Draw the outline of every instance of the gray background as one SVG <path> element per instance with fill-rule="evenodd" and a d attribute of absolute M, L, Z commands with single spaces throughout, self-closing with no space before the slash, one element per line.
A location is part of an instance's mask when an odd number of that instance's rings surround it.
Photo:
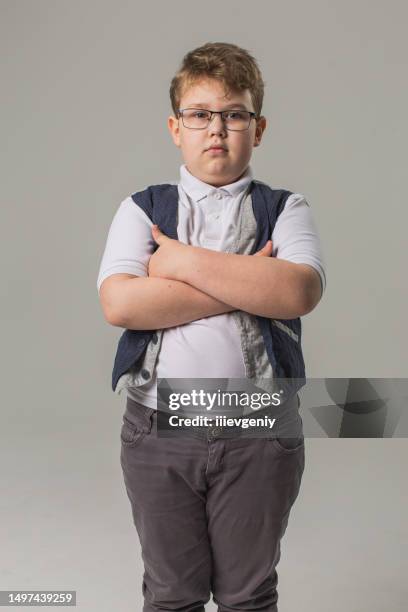
<path fill-rule="evenodd" d="M 1 1 L 2 93 L 2 313 L 3 385 L 1 419 L 1 589 L 77 589 L 78 608 L 87 612 L 141 610 L 141 558 L 119 465 L 119 430 L 125 399 L 110 392 L 111 367 L 119 331 L 104 322 L 96 290 L 96 279 L 109 225 L 121 199 L 148 184 L 177 179 L 181 160 L 165 126 L 170 109 L 168 86 L 185 52 L 207 41 L 230 41 L 249 49 L 258 60 L 267 86 L 263 111 L 269 122 L 262 144 L 251 159 L 258 179 L 305 194 L 311 204 L 322 239 L 327 266 L 327 294 L 314 312 L 304 318 L 304 351 L 309 377 L 407 377 L 406 213 L 407 71 L 406 3 L 397 1 L 217 2 L 191 3 L 81 1 Z M 281 612 L 401 611 L 406 609 L 406 479 L 407 445 L 405 439 L 371 440 L 307 439 L 306 466 L 300 495 L 293 509 L 279 568 Z"/>

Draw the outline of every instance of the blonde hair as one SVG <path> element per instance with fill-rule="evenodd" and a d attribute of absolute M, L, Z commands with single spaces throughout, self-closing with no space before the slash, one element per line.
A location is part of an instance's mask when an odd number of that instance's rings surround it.
<path fill-rule="evenodd" d="M 221 81 L 228 96 L 231 91 L 242 91 L 248 89 L 250 93 L 255 113 L 258 118 L 261 113 L 264 94 L 264 83 L 261 72 L 255 59 L 248 51 L 232 43 L 214 42 L 209 42 L 187 53 L 184 57 L 180 68 L 171 81 L 170 90 L 170 98 L 173 111 L 176 116 L 179 108 L 181 99 L 187 89 L 192 85 L 203 79 L 212 78 Z"/>

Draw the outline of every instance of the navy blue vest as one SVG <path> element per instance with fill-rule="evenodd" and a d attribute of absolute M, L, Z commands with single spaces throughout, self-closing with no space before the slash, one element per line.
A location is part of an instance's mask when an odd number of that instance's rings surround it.
<path fill-rule="evenodd" d="M 266 350 L 275 378 L 296 379 L 289 383 L 292 394 L 305 384 L 305 366 L 301 348 L 301 318 L 279 320 L 297 336 L 298 340 L 276 325 L 272 325 L 270 319 L 260 316 L 256 316 L 264 341 Z M 133 201 L 143 210 L 153 223 L 158 225 L 163 233 L 172 238 L 177 239 L 178 199 L 178 185 L 161 184 L 151 186 L 132 195 Z M 277 218 L 284 208 L 285 202 L 292 192 L 281 189 L 273 189 L 261 182 L 252 179 L 250 186 L 253 212 L 257 225 L 255 242 L 252 249 L 252 255 L 263 247 L 272 234 Z M 112 375 L 112 389 L 115 391 L 119 378 L 140 359 L 142 359 L 148 344 L 152 338 L 158 340 L 154 330 L 130 330 L 126 329 L 119 340 Z"/>

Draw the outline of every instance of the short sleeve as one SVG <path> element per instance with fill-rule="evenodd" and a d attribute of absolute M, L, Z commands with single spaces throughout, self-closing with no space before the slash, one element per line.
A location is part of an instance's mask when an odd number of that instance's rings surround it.
<path fill-rule="evenodd" d="M 120 205 L 114 216 L 109 230 L 97 280 L 97 289 L 99 293 L 102 282 L 109 276 L 118 273 L 125 273 L 137 276 L 147 276 L 148 262 L 154 250 L 154 241 L 151 234 L 152 223 L 147 215 L 129 196 Z"/>
<path fill-rule="evenodd" d="M 310 205 L 302 194 L 294 193 L 287 198 L 284 208 L 277 220 L 271 237 L 273 244 L 273 256 L 290 261 L 294 263 L 307 264 L 313 267 L 319 274 L 321 282 L 322 295 L 326 287 L 326 267 L 321 244 L 316 225 L 314 221 Z"/>

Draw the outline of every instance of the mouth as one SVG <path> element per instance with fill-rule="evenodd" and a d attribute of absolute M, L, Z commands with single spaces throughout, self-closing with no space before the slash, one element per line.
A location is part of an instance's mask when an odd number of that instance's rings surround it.
<path fill-rule="evenodd" d="M 221 146 L 213 146 L 207 149 L 206 148 L 206 152 L 215 153 L 226 153 L 227 151 L 227 149 L 225 147 Z"/>

